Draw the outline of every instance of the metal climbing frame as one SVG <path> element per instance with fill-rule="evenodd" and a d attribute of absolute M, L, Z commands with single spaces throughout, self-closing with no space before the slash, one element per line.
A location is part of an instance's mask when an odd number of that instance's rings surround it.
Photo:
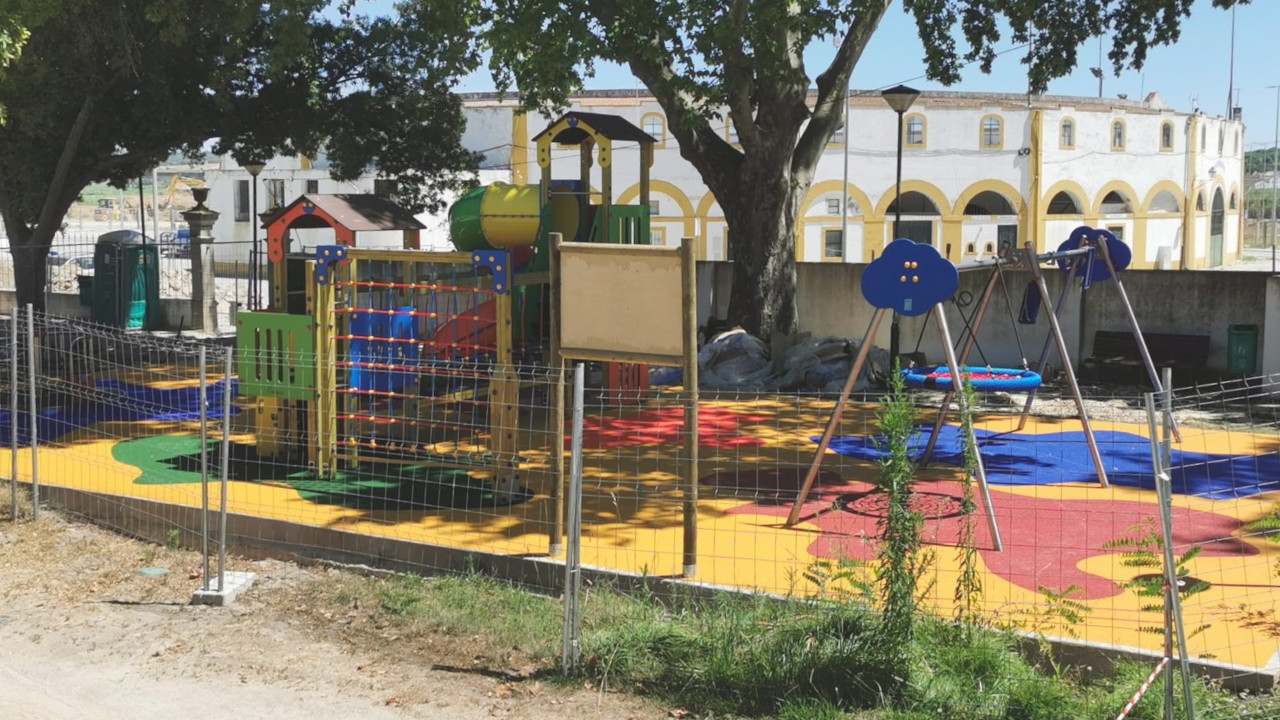
<path fill-rule="evenodd" d="M 338 463 L 376 462 L 491 470 L 498 492 L 515 492 L 518 481 L 518 375 L 513 364 L 513 297 L 510 253 L 496 249 L 465 253 L 426 253 L 410 250 L 330 248 L 337 256 L 321 257 L 326 248 L 317 249 L 315 312 L 317 329 L 317 412 L 312 414 L 315 460 L 322 473 L 334 472 Z"/>

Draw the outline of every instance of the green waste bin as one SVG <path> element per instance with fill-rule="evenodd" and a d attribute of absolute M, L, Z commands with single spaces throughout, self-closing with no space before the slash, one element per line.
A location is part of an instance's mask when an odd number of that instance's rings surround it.
<path fill-rule="evenodd" d="M 78 275 L 77 279 L 79 291 L 79 306 L 92 308 L 94 303 L 93 288 L 94 275 Z"/>
<path fill-rule="evenodd" d="M 1255 373 L 1259 330 L 1256 324 L 1231 324 L 1228 329 L 1228 371 L 1235 375 L 1247 376 Z"/>
<path fill-rule="evenodd" d="M 127 329 L 148 329 L 155 326 L 153 320 L 159 309 L 159 293 L 158 252 L 155 244 L 147 243 L 141 234 L 132 230 L 120 230 L 101 235 L 95 246 L 94 261 L 95 277 L 92 283 L 92 319 L 97 322 Z"/>

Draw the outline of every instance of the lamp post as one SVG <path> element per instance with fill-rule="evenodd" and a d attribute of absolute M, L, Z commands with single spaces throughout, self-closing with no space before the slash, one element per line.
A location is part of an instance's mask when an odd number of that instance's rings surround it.
<path fill-rule="evenodd" d="M 252 239 L 250 257 L 248 302 L 249 310 L 260 310 L 260 265 L 261 257 L 258 234 L 258 215 L 257 211 L 258 177 L 265 168 L 265 163 L 257 161 L 242 164 L 244 168 L 252 176 L 251 201 L 251 225 Z"/>
<path fill-rule="evenodd" d="M 1280 86 L 1267 86 L 1277 90 L 1275 137 L 1273 149 L 1273 158 L 1271 182 L 1271 270 L 1273 274 L 1277 272 L 1277 264 L 1276 247 L 1277 243 L 1276 222 L 1277 183 L 1280 178 Z"/>
<path fill-rule="evenodd" d="M 894 202 L 895 212 L 894 224 L 892 230 L 893 239 L 897 239 L 901 218 L 901 195 L 904 130 L 904 114 L 908 111 L 920 94 L 917 90 L 902 85 L 898 85 L 882 92 L 883 98 L 897 116 L 897 132 L 895 198 Z M 897 312 L 893 314 L 890 330 L 890 363 L 896 362 L 900 349 L 900 330 Z"/>

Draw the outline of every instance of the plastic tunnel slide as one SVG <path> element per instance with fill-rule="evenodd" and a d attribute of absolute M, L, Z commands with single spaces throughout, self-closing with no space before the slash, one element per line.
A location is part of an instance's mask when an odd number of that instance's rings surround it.
<path fill-rule="evenodd" d="M 454 203 L 449 212 L 451 241 L 459 251 L 468 251 L 493 248 L 510 250 L 513 254 L 513 266 L 517 272 L 545 272 L 548 268 L 547 232 L 560 232 L 566 240 L 576 240 L 579 223 L 579 204 L 575 183 L 561 182 L 553 186 L 550 202 L 544 207 L 540 206 L 540 186 L 497 183 L 473 189 Z M 434 334 L 433 341 L 438 349 L 452 345 L 492 347 L 496 344 L 496 321 L 493 301 L 488 301 L 468 312 L 441 325 Z M 541 316 L 541 296 L 537 289 L 515 287 L 517 320 L 515 328 L 516 340 L 539 335 L 538 323 Z"/>

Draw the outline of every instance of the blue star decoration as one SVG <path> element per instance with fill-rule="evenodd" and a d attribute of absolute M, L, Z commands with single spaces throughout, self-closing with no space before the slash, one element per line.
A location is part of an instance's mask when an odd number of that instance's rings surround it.
<path fill-rule="evenodd" d="M 861 286 L 863 296 L 873 306 L 880 309 L 890 309 L 907 316 L 918 316 L 926 313 L 933 307 L 953 296 L 959 286 L 959 276 L 955 265 L 941 256 L 934 246 L 899 238 L 890 243 L 880 257 L 868 265 L 862 277 Z"/>

